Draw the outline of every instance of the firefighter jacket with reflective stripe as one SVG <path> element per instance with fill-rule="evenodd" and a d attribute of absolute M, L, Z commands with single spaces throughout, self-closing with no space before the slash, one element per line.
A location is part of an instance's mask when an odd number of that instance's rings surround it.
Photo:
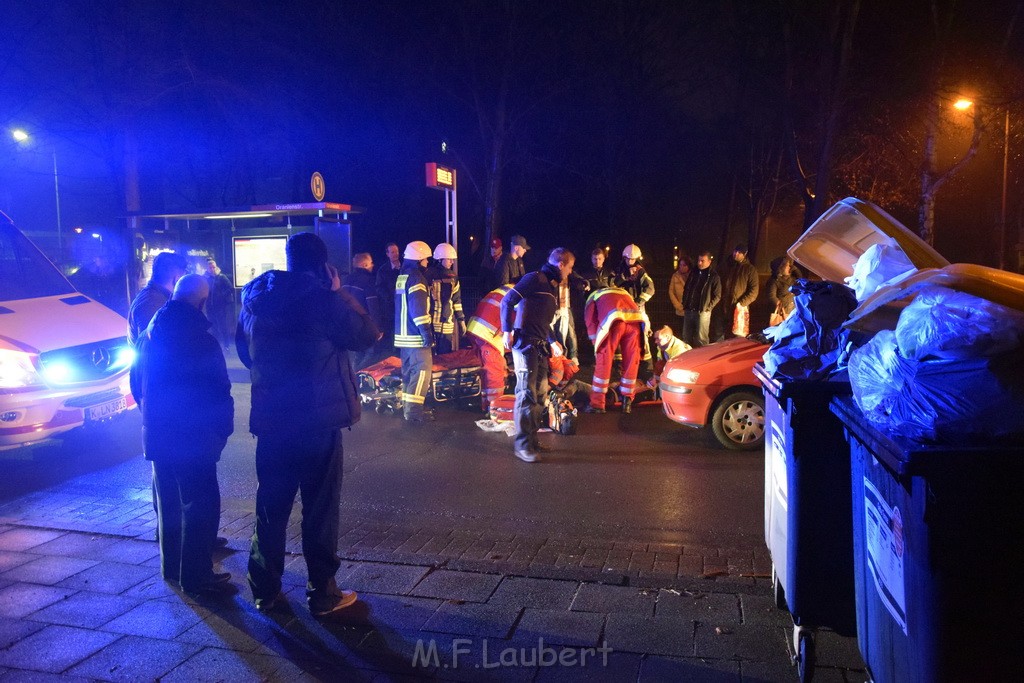
<path fill-rule="evenodd" d="M 394 345 L 398 348 L 421 348 L 431 346 L 433 335 L 431 327 L 430 304 L 425 269 L 419 265 L 419 261 L 405 260 L 400 274 L 396 282 L 395 295 L 395 330 Z"/>
<path fill-rule="evenodd" d="M 505 295 L 512 289 L 512 284 L 501 286 L 487 294 L 479 303 L 467 325 L 467 333 L 494 347 L 503 353 L 504 349 L 501 325 L 501 302 Z"/>
<path fill-rule="evenodd" d="M 586 301 L 584 315 L 587 331 L 595 349 L 599 349 L 605 340 L 612 323 L 616 320 L 639 323 L 642 329 L 646 327 L 645 317 L 632 297 L 626 290 L 618 288 L 605 288 L 592 293 Z"/>
<path fill-rule="evenodd" d="M 614 281 L 615 287 L 621 288 L 629 293 L 642 311 L 646 303 L 655 295 L 655 286 L 652 278 L 648 275 L 643 267 L 639 267 L 636 273 L 631 278 L 628 268 L 623 267 L 623 270 L 616 274 Z"/>
<path fill-rule="evenodd" d="M 447 335 L 455 333 L 455 320 L 463 321 L 465 317 L 461 300 L 461 288 L 455 269 L 446 269 L 439 264 L 427 269 L 428 288 L 430 293 L 431 305 L 432 330 L 437 333 Z"/>

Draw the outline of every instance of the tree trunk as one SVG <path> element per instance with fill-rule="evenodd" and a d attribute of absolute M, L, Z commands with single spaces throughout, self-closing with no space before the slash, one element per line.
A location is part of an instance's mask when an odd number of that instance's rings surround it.
<path fill-rule="evenodd" d="M 918 206 L 918 235 L 929 245 L 934 245 L 934 233 L 935 179 L 937 162 L 937 145 L 936 141 L 940 114 L 938 97 L 929 97 L 925 117 L 925 138 L 923 148 L 923 157 L 921 169 L 921 193 Z"/>

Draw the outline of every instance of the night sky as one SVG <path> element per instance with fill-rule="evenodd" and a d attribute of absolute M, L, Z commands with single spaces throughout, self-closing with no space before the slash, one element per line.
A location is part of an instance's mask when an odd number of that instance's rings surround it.
<path fill-rule="evenodd" d="M 794 140 L 805 172 L 815 175 L 830 119 L 834 130 L 827 204 L 852 194 L 878 203 L 914 228 L 927 100 L 941 100 L 940 165 L 946 166 L 967 150 L 971 118 L 948 107 L 960 91 L 977 100 L 986 128 L 979 154 L 939 193 L 936 246 L 951 260 L 992 263 L 1002 178 L 1003 112 L 1010 109 L 1009 221 L 1014 244 L 1021 220 L 1022 81 L 1021 2 L 802 2 L 790 1 L 626 2 L 346 2 L 325 0 L 144 2 L 6 0 L 0 8 L 5 37 L 0 52 L 0 208 L 33 235 L 55 230 L 53 155 L 57 157 L 63 226 L 122 226 L 136 185 L 141 212 L 186 212 L 311 200 L 308 177 L 317 170 L 326 177 L 327 199 L 366 208 L 355 220 L 355 248 L 380 254 L 384 242 L 443 239 L 443 196 L 423 186 L 423 163 L 434 160 L 457 168 L 462 258 L 470 258 L 468 235 L 483 239 L 490 191 L 496 235 L 523 233 L 537 249 L 563 244 L 584 253 L 597 242 L 638 242 L 656 270 L 669 262 L 673 244 L 689 252 L 746 241 L 760 243 L 755 260 L 763 266 L 802 231 L 804 212 L 786 140 Z M 839 69 L 836 45 L 851 24 L 849 60 Z M 8 133 L 15 126 L 31 132 L 31 144 L 19 146 Z M 755 201 L 764 220 L 751 222 Z"/>

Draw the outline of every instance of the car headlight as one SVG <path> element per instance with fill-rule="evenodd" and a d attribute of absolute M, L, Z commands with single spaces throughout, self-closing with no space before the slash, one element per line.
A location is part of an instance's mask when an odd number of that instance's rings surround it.
<path fill-rule="evenodd" d="M 128 345 L 118 347 L 114 360 L 113 365 L 119 369 L 130 368 L 135 361 L 137 355 L 135 349 Z"/>
<path fill-rule="evenodd" d="M 0 349 L 0 389 L 17 389 L 41 385 L 41 379 L 34 365 L 31 354 L 20 351 Z"/>
<path fill-rule="evenodd" d="M 666 379 L 670 382 L 678 384 L 694 384 L 698 381 L 699 373 L 681 368 L 671 368 L 666 374 Z"/>

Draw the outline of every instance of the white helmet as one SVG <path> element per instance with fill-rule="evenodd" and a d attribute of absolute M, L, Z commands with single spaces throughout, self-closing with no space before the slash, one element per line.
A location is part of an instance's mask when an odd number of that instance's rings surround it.
<path fill-rule="evenodd" d="M 628 244 L 624 249 L 621 256 L 625 259 L 642 259 L 642 254 L 640 249 L 637 245 L 633 244 Z"/>
<path fill-rule="evenodd" d="M 433 258 L 438 260 L 445 259 L 457 259 L 457 253 L 455 248 L 451 245 L 447 243 L 438 244 L 433 253 Z"/>
<path fill-rule="evenodd" d="M 429 245 L 422 241 L 412 241 L 406 247 L 404 253 L 404 259 L 420 261 L 431 257 L 431 251 Z"/>

